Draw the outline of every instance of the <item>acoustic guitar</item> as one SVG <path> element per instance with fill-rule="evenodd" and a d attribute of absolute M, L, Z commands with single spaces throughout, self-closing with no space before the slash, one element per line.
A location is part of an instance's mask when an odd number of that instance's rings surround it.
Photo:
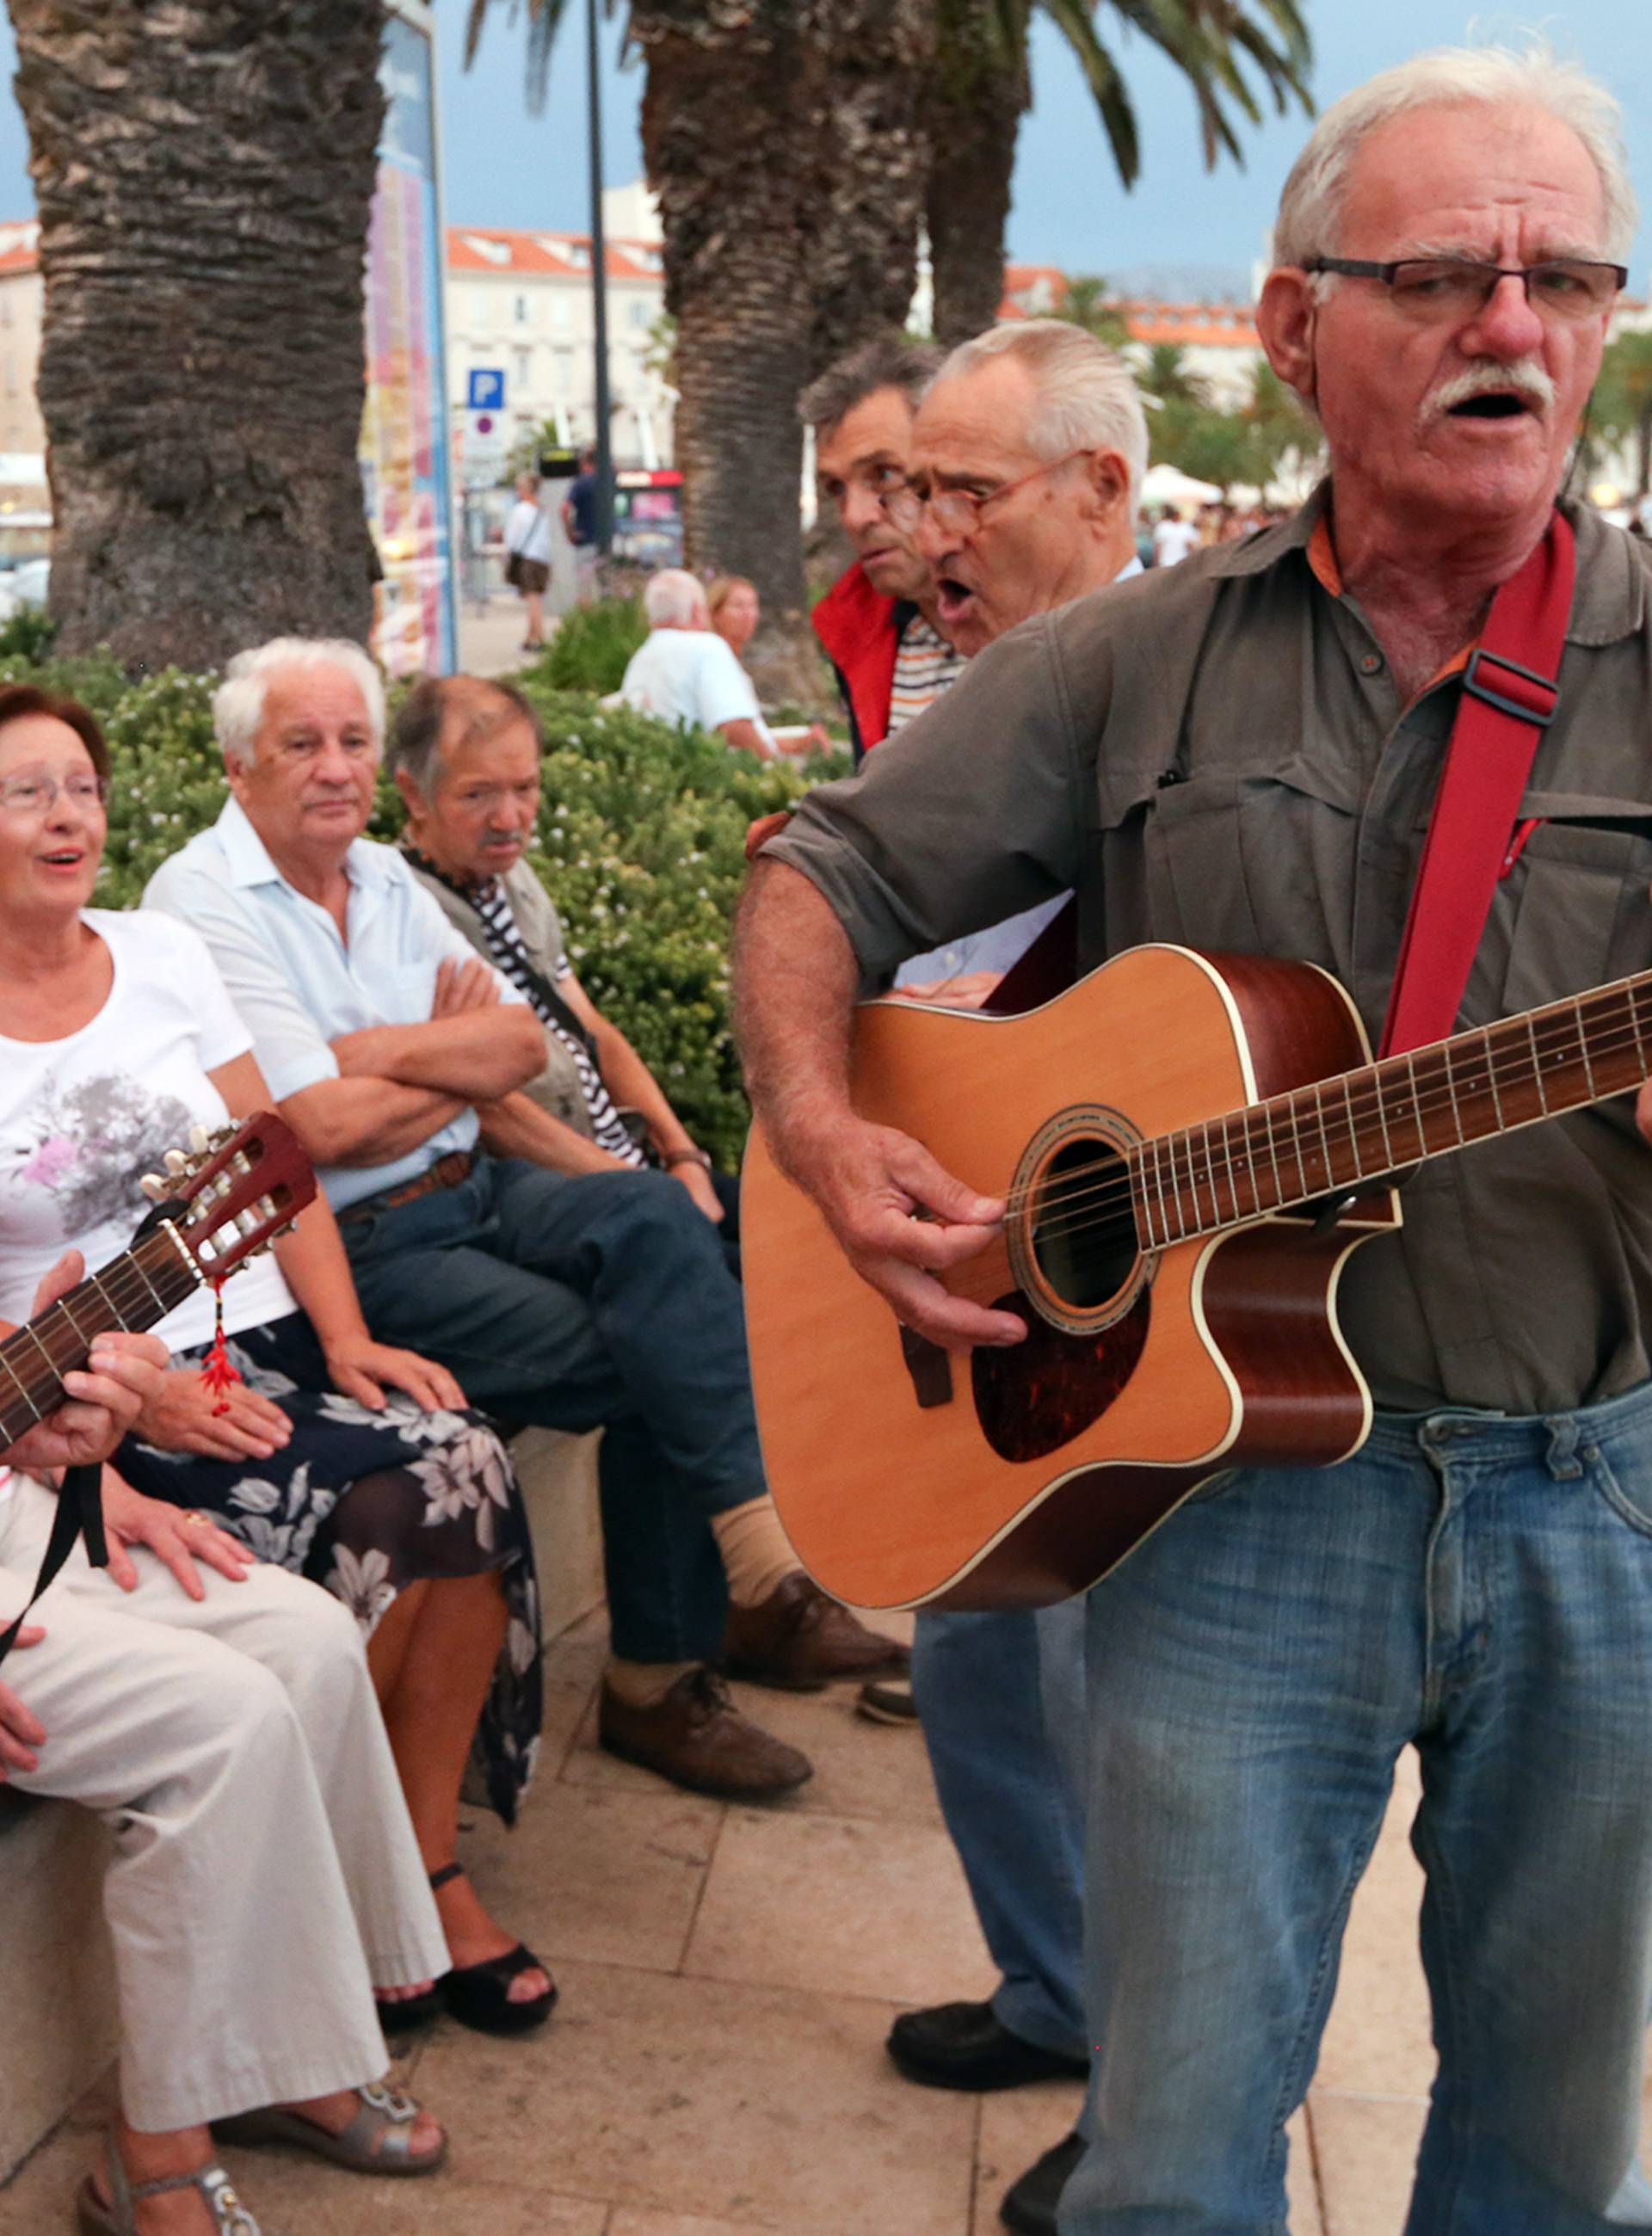
<path fill-rule="evenodd" d="M 141 1332 L 155 1325 L 199 1286 L 227 1278 L 286 1228 L 314 1197 L 316 1183 L 308 1158 L 284 1120 L 263 1112 L 211 1135 L 198 1128 L 189 1150 L 168 1153 L 167 1177 L 144 1184 L 158 1204 L 132 1246 L 0 1342 L 0 1453 L 63 1402 L 63 1376 L 84 1365 L 95 1336 L 111 1331 Z"/>
<path fill-rule="evenodd" d="M 857 1011 L 851 1084 L 856 1111 L 916 1137 L 956 1177 L 1009 1206 L 987 1251 L 942 1278 L 952 1292 L 1023 1317 L 1025 1343 L 951 1354 L 899 1327 L 885 1301 L 857 1277 L 812 1201 L 782 1176 L 755 1127 L 743 1178 L 742 1255 L 755 1397 L 768 1479 L 792 1544 L 826 1590 L 859 1607 L 1036 1608 L 1089 1588 L 1216 1474 L 1248 1464 L 1328 1465 L 1357 1450 L 1372 1424 L 1371 1395 L 1337 1325 L 1336 1286 L 1350 1251 L 1401 1224 L 1394 1179 L 1421 1161 L 1636 1088 L 1652 1073 L 1652 972 L 1622 981 L 1376 1063 L 1345 990 L 1315 966 L 1151 944 L 1130 950 L 1024 1016 L 991 1016 L 880 1000 Z"/>

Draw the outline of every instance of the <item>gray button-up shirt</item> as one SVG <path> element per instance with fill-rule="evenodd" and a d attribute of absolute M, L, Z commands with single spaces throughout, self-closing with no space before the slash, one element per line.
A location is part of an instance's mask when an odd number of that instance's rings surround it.
<path fill-rule="evenodd" d="M 1333 970 L 1352 991 L 1375 1043 L 1462 683 L 1451 674 L 1405 707 L 1358 603 L 1318 580 L 1308 554 L 1320 500 L 1288 523 L 1028 621 L 978 656 L 947 695 L 845 782 L 817 790 L 766 852 L 810 877 L 839 915 L 870 984 L 900 960 L 1074 886 L 1084 966 L 1147 939 L 1307 960 Z M 1340 1288 L 1342 1325 L 1381 1405 L 1408 1410 L 1450 1404 L 1537 1414 L 1617 1395 L 1652 1374 L 1652 1158 L 1622 1098 L 1425 1165 L 1405 1189 L 1405 1227 L 1353 1253 Z M 1497 890 L 1458 1022 L 1476 1025 L 1652 966 L 1652 553 L 1585 509 L 1573 513 L 1579 568 L 1557 720 L 1540 742 L 1521 817 L 1541 819 Z"/>

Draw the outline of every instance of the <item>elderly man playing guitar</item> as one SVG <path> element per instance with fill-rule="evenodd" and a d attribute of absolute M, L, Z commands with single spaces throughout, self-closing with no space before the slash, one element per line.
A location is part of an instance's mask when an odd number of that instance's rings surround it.
<path fill-rule="evenodd" d="M 857 1393 L 839 1436 L 877 1440 L 879 1480 L 922 1475 L 925 1438 L 947 1455 L 944 1490 L 907 1542 L 839 1470 L 842 1528 L 861 1530 L 884 1601 L 1035 1601 L 1088 1582 L 1092 1824 L 1086 1887 L 1095 2140 L 1063 2195 L 1064 2236 L 1263 2236 L 1285 2226 L 1285 2125 L 1310 2080 L 1346 1916 L 1408 1744 L 1422 1757 L 1423 1940 L 1439 2057 L 1408 2236 L 1554 2236 L 1652 2226 L 1652 2194 L 1635 2163 L 1652 1943 L 1652 1226 L 1633 1090 L 1652 1070 L 1652 762 L 1647 749 L 1652 610 L 1642 547 L 1559 495 L 1635 228 L 1614 102 L 1543 49 L 1425 56 L 1346 95 L 1324 115 L 1286 186 L 1259 325 L 1270 361 L 1320 418 L 1330 477 L 1294 520 L 1014 629 L 857 779 L 816 792 L 760 864 L 740 940 L 743 1040 L 760 1122 L 754 1182 L 794 1203 L 895 1309 L 852 1384 L 842 1355 L 816 1358 L 820 1382 Z M 852 1005 L 902 959 L 1072 885 L 1082 962 L 1100 976 L 1019 1020 Z M 754 1371 L 775 1495 L 798 1547 L 833 1582 L 823 1514 L 787 1510 L 786 1373 L 757 1345 Z M 749 1206 L 747 1280 L 754 1328 L 774 1294 Z M 900 1031 L 925 1036 L 913 1101 L 901 1102 Z M 841 1315 L 844 1292 L 800 1266 L 794 1283 Z M 945 1529 L 973 1514 L 976 1549 L 943 1549 Z"/>

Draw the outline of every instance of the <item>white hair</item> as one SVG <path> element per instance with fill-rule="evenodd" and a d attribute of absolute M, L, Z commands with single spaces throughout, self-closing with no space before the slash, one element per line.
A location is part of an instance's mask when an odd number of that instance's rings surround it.
<path fill-rule="evenodd" d="M 706 589 L 694 575 L 681 569 L 662 569 L 651 575 L 643 592 L 644 612 L 651 628 L 687 625 L 708 615 Z"/>
<path fill-rule="evenodd" d="M 1351 90 L 1324 112 L 1284 184 L 1274 233 L 1274 260 L 1276 266 L 1294 266 L 1337 252 L 1349 173 L 1359 148 L 1370 132 L 1398 115 L 1419 108 L 1470 104 L 1528 107 L 1543 110 L 1571 129 L 1590 158 L 1600 181 L 1606 217 L 1602 259 L 1622 263 L 1629 257 L 1638 215 L 1622 135 L 1620 105 L 1607 89 L 1576 63 L 1561 60 L 1545 43 L 1534 41 L 1520 51 L 1507 47 L 1445 48 L 1419 55 Z"/>
<path fill-rule="evenodd" d="M 1022 363 L 1036 385 L 1037 403 L 1026 439 L 1036 456 L 1052 460 L 1077 450 L 1108 449 L 1120 452 L 1127 464 L 1130 510 L 1135 511 L 1148 462 L 1149 436 L 1140 394 L 1129 368 L 1114 350 L 1076 323 L 1048 319 L 1004 323 L 955 347 L 935 376 L 931 389 L 994 358 L 1010 356 Z"/>
<path fill-rule="evenodd" d="M 382 751 L 385 721 L 385 690 L 379 671 L 359 644 L 347 640 L 324 640 L 283 636 L 234 656 L 211 702 L 215 735 L 227 760 L 245 767 L 252 763 L 269 681 L 278 673 L 294 668 L 336 668 L 348 673 L 361 690 L 377 751 Z"/>

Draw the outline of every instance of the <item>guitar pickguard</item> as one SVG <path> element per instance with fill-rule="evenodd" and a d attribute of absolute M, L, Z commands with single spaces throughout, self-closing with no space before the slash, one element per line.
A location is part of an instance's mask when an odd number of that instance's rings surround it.
<path fill-rule="evenodd" d="M 1147 1340 L 1152 1289 L 1145 1284 L 1129 1312 L 1099 1332 L 1080 1336 L 1057 1330 L 1043 1320 L 1018 1290 L 997 1299 L 992 1309 L 1017 1313 L 1029 1326 L 1027 1340 L 1009 1349 L 978 1347 L 971 1354 L 973 1397 L 981 1429 L 992 1450 L 1007 1462 L 1042 1459 L 1074 1439 L 1107 1411 L 1133 1375 Z"/>

